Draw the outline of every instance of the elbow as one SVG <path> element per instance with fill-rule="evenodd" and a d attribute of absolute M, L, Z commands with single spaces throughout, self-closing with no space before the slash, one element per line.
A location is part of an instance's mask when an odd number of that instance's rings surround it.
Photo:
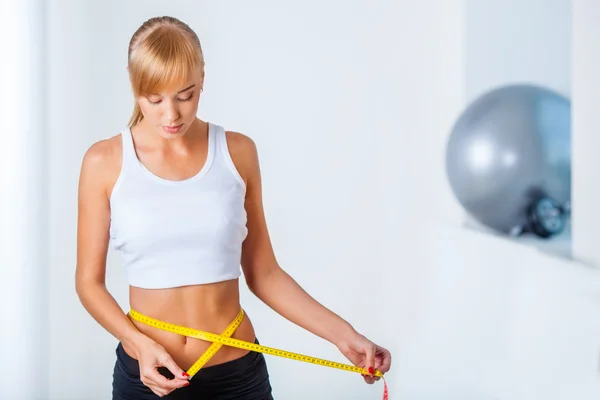
<path fill-rule="evenodd" d="M 90 310 L 95 301 L 100 298 L 100 293 L 106 288 L 103 284 L 98 282 L 94 280 L 90 280 L 76 279 L 75 286 L 75 291 L 80 303 L 86 310 Z"/>
<path fill-rule="evenodd" d="M 253 272 L 246 274 L 246 281 L 249 291 L 260 299 L 267 289 L 273 285 L 273 279 L 277 276 L 277 272 L 281 269 L 276 265 L 272 265 L 272 266 L 260 268 L 253 268 L 249 269 Z"/>
<path fill-rule="evenodd" d="M 75 291 L 80 301 L 84 301 L 85 298 L 92 292 L 99 288 L 105 288 L 104 282 L 93 277 L 76 274 L 75 281 Z"/>
<path fill-rule="evenodd" d="M 258 286 L 257 281 L 260 281 L 254 276 L 250 275 L 246 275 L 246 283 L 248 288 L 251 293 L 257 296 L 258 296 L 258 292 L 259 290 Z"/>
<path fill-rule="evenodd" d="M 75 291 L 80 301 L 83 301 L 87 292 L 89 292 L 89 283 L 81 279 L 76 279 L 75 282 Z"/>

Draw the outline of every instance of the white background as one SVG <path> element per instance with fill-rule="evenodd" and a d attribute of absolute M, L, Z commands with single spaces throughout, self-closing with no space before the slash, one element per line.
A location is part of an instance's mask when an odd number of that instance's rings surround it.
<path fill-rule="evenodd" d="M 282 266 L 312 295 L 350 321 L 360 332 L 393 351 L 394 365 L 387 377 L 392 399 L 587 399 L 599 396 L 598 365 L 600 278 L 594 269 L 543 254 L 528 247 L 456 228 L 463 214 L 449 191 L 443 169 L 444 145 L 453 122 L 471 99 L 494 86 L 519 81 L 536 82 L 570 96 L 575 76 L 571 73 L 571 1 L 492 1 L 456 0 L 341 2 L 280 2 L 102 1 L 52 0 L 45 10 L 47 54 L 47 126 L 41 143 L 27 143 L 47 150 L 48 166 L 33 158 L 48 189 L 48 198 L 37 202 L 49 209 L 47 235 L 35 249 L 48 252 L 41 276 L 48 279 L 37 287 L 49 314 L 46 340 L 41 347 L 37 391 L 21 384 L 20 392 L 43 393 L 34 398 L 93 400 L 109 398 L 116 341 L 92 320 L 79 303 L 74 288 L 78 172 L 84 151 L 95 141 L 117 134 L 127 121 L 133 105 L 125 69 L 128 40 L 146 18 L 163 14 L 179 17 L 195 29 L 203 44 L 207 64 L 206 83 L 198 116 L 251 136 L 258 145 L 263 174 L 265 208 L 276 254 Z M 367 386 L 358 375 L 268 356 L 275 396 L 279 399 L 381 399 L 382 385 Z M 243 285 L 243 305 L 250 314 L 263 344 L 345 362 L 333 346 L 290 324 L 252 297 Z M 107 285 L 124 309 L 128 309 L 127 290 L 117 254 L 109 253 Z M 3 299 L 19 308 L 20 288 L 4 286 Z M 12 348 L 27 347 L 27 337 L 10 336 Z M 579 16 L 584 17 L 593 4 L 581 0 Z M 590 225 L 580 238 L 594 235 Z M 27 274 L 13 274 L 26 282 Z"/>

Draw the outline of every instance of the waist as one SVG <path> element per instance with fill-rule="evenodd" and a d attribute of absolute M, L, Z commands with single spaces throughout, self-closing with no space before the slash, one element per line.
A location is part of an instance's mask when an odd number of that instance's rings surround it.
<path fill-rule="evenodd" d="M 239 283 L 236 279 L 217 283 L 202 285 L 194 285 L 164 289 L 143 289 L 135 287 L 130 287 L 130 304 L 131 308 L 143 314 L 153 318 L 174 324 L 214 333 L 221 333 L 236 317 L 240 311 Z M 143 333 L 164 347 L 182 368 L 188 368 L 212 343 L 161 330 L 145 324 L 132 320 L 135 326 Z M 207 365 L 217 364 L 240 357 L 248 352 L 242 350 L 223 346 Z M 249 318 L 245 314 L 244 319 L 232 337 L 252 342 L 255 338 L 254 329 Z"/>
<path fill-rule="evenodd" d="M 233 279 L 225 281 L 207 284 L 191 285 L 158 289 L 148 289 L 130 286 L 129 293 L 129 300 L 131 308 L 151 317 L 173 323 L 199 329 L 206 328 L 206 330 L 220 328 L 223 323 L 227 324 L 236 316 L 240 309 L 239 279 Z"/>

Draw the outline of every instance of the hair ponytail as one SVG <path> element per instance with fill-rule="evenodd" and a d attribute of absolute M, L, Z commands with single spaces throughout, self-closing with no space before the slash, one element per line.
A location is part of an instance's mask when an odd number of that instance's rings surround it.
<path fill-rule="evenodd" d="M 131 128 L 138 123 L 143 119 L 143 115 L 140 108 L 140 107 L 136 100 L 133 112 L 128 125 L 130 129 Z"/>

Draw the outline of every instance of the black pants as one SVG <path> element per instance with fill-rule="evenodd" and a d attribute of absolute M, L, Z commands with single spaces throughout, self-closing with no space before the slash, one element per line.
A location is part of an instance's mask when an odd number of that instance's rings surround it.
<path fill-rule="evenodd" d="M 273 400 L 267 367 L 264 354 L 251 351 L 247 355 L 231 361 L 203 368 L 190 379 L 190 385 L 176 389 L 162 399 L 192 400 L 227 400 L 231 399 L 244 400 Z M 116 350 L 117 359 L 114 367 L 113 378 L 113 400 L 156 400 L 161 398 L 153 392 L 140 380 L 139 363 L 125 352 L 120 342 Z M 162 367 L 157 370 L 163 375 L 169 378 L 174 378 L 168 369 Z"/>

